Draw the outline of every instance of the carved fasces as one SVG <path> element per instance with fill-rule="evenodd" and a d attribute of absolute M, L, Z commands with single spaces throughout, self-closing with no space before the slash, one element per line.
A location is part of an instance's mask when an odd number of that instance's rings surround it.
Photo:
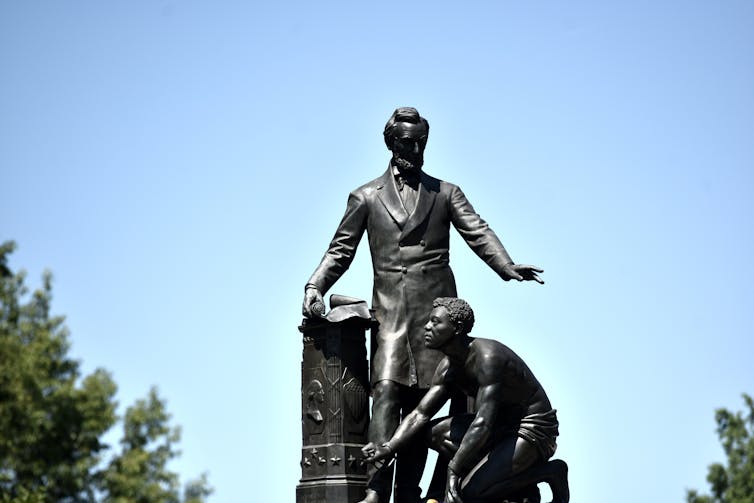
<path fill-rule="evenodd" d="M 312 445 L 325 445 L 331 443 L 344 443 L 365 444 L 369 420 L 368 407 L 369 400 L 368 381 L 364 328 L 344 323 L 325 323 L 320 329 L 305 332 L 302 368 L 301 406 L 302 416 L 302 443 L 304 447 Z M 360 337 L 356 338 L 347 332 L 349 328 L 360 330 Z"/>
<path fill-rule="evenodd" d="M 347 367 L 342 368 L 333 357 L 312 372 L 315 377 L 310 379 L 303 392 L 302 417 L 304 441 L 304 445 L 317 445 L 336 442 L 356 442 L 365 435 L 368 424 L 368 393 L 359 379 L 353 376 Z"/>

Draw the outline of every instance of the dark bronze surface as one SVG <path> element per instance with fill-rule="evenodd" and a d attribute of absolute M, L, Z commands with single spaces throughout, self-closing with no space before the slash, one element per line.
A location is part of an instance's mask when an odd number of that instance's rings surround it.
<path fill-rule="evenodd" d="M 303 347 L 301 373 L 302 447 L 300 463 L 302 474 L 296 493 L 296 503 L 352 502 L 363 498 L 367 480 L 366 470 L 360 450 L 367 439 L 369 386 L 365 342 L 365 330 L 370 327 L 373 320 L 354 317 L 335 324 L 326 320 L 305 320 L 299 328 L 303 335 Z"/>
<path fill-rule="evenodd" d="M 374 274 L 372 305 L 378 325 L 371 333 L 371 364 L 370 373 L 374 397 L 369 435 L 370 441 L 383 442 L 395 430 L 402 415 L 409 413 L 429 386 L 434 372 L 442 357 L 441 353 L 424 345 L 422 328 L 434 298 L 456 296 L 456 284 L 449 262 L 449 232 L 452 224 L 476 254 L 506 281 L 510 279 L 542 281 L 537 274 L 542 269 L 514 263 L 496 235 L 474 209 L 458 186 L 435 178 L 423 172 L 423 153 L 428 139 L 429 124 L 413 107 L 395 109 L 383 131 L 384 140 L 392 155 L 387 171 L 350 193 L 345 213 L 326 253 L 305 287 L 303 312 L 306 317 L 317 318 L 324 316 L 323 296 L 349 267 L 363 234 L 367 233 Z M 396 463 L 396 503 L 414 503 L 426 456 L 426 447 L 418 444 L 411 450 L 416 456 L 401 456 Z M 390 498 L 392 467 L 372 475 L 367 501 L 387 503 Z M 432 485 L 443 484 L 444 467 L 439 464 Z"/>
<path fill-rule="evenodd" d="M 369 463 L 384 463 L 418 439 L 423 439 L 448 462 L 444 503 L 509 501 L 538 500 L 537 482 L 547 482 L 553 491 L 553 503 L 568 503 L 567 465 L 561 460 L 548 461 L 555 452 L 559 426 L 555 412 L 543 388 L 524 361 L 509 348 L 496 340 L 470 337 L 468 333 L 474 322 L 473 312 L 468 304 L 457 298 L 436 299 L 425 329 L 425 344 L 442 352 L 444 356 L 433 377 L 432 385 L 415 409 L 405 417 L 390 439 L 380 445 L 370 443 L 362 449 Z M 475 398 L 475 411 L 431 420 L 457 390 Z"/>

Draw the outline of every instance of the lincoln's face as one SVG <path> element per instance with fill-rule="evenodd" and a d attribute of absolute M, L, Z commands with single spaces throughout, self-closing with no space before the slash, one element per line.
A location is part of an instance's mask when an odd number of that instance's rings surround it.
<path fill-rule="evenodd" d="M 429 320 L 425 327 L 425 346 L 431 349 L 440 349 L 453 339 L 458 333 L 458 327 L 452 321 L 447 310 L 444 306 L 439 306 L 434 308 L 430 314 Z"/>
<path fill-rule="evenodd" d="M 404 123 L 397 123 L 393 133 L 393 138 L 390 149 L 393 154 L 393 160 L 400 170 L 420 170 L 423 164 L 423 152 L 426 145 L 427 137 L 427 133 L 425 128 L 422 124 Z"/>

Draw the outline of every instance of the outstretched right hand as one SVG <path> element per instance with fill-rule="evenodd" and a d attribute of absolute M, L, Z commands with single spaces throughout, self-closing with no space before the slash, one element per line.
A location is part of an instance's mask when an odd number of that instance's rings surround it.
<path fill-rule="evenodd" d="M 535 281 L 540 284 L 544 284 L 544 282 L 538 275 L 538 273 L 542 273 L 543 269 L 531 265 L 517 264 L 510 263 L 512 264 L 506 264 L 503 268 L 503 278 L 506 282 L 512 279 L 519 281 Z"/>
<path fill-rule="evenodd" d="M 311 286 L 307 286 L 305 290 L 305 294 L 303 302 L 302 311 L 303 315 L 308 318 L 313 318 L 317 317 L 322 318 L 324 315 L 325 307 L 323 297 L 318 288 Z"/>

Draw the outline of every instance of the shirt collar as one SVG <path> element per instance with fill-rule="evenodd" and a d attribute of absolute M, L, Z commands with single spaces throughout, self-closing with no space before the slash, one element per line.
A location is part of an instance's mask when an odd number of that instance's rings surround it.
<path fill-rule="evenodd" d="M 406 178 L 401 172 L 398 167 L 391 162 L 390 161 L 389 166 L 391 172 L 395 178 L 400 178 L 398 177 Z M 421 170 L 414 175 L 409 175 L 409 177 L 417 179 L 419 179 L 421 175 Z"/>

